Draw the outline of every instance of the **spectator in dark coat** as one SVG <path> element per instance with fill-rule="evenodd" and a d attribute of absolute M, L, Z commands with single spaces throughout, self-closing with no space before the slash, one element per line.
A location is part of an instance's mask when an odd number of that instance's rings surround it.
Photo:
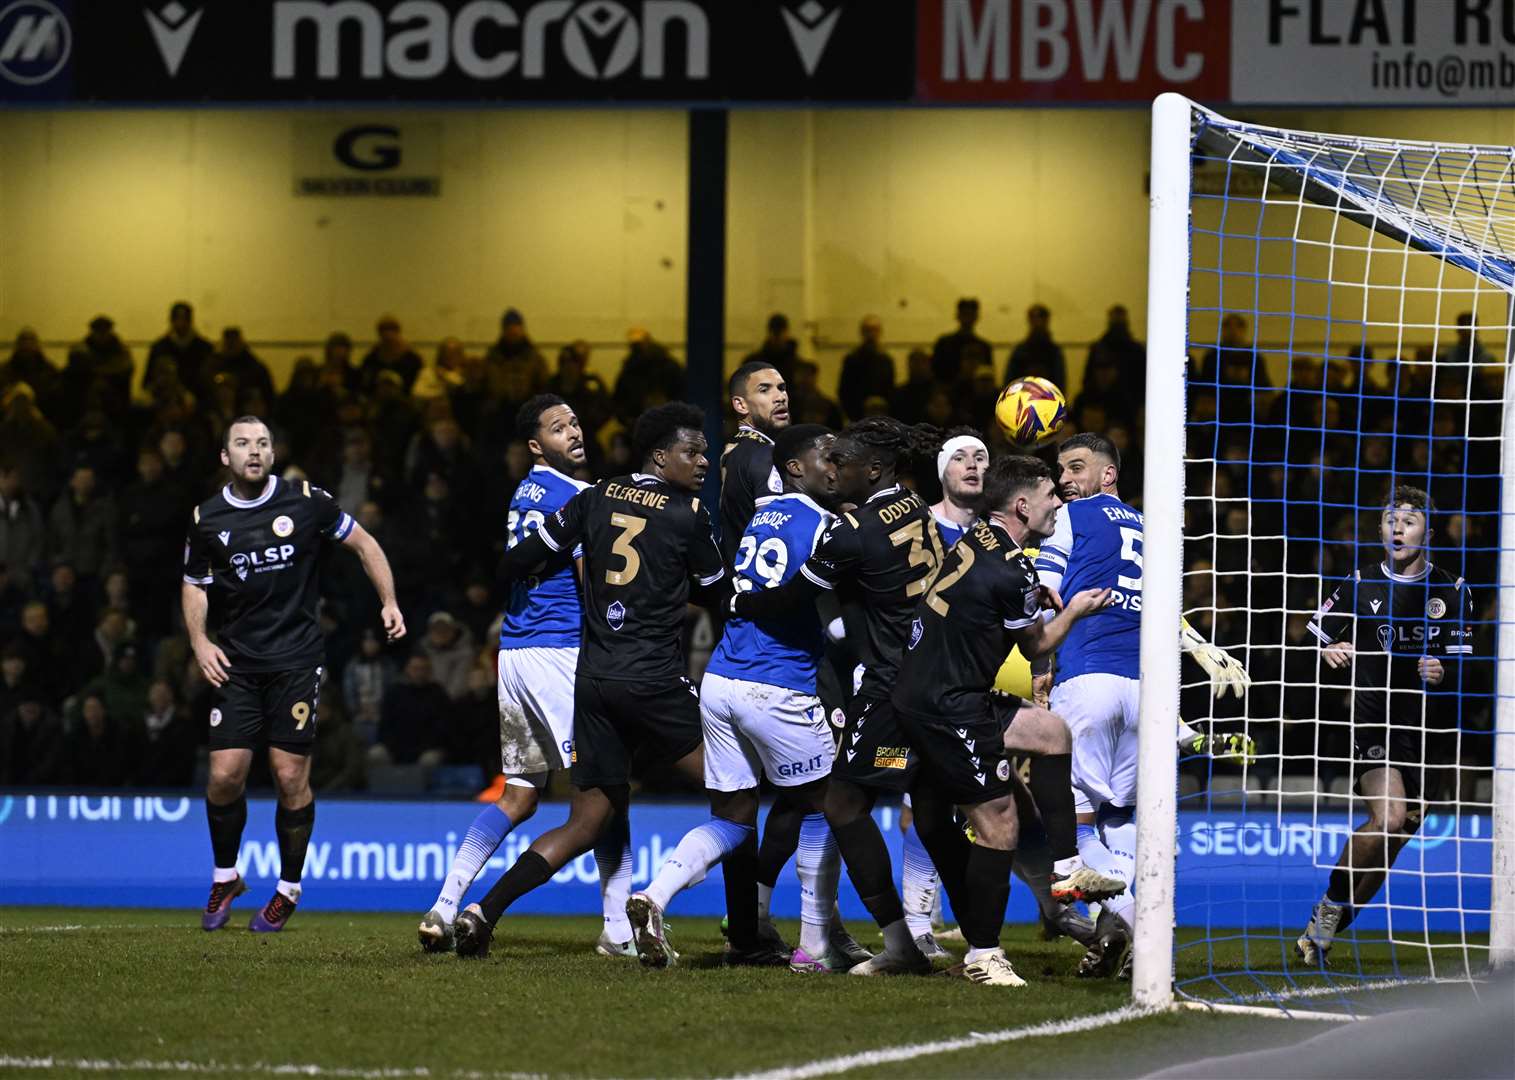
<path fill-rule="evenodd" d="M 157 638 L 168 631 L 177 597 L 177 583 L 181 570 L 183 541 L 192 505 L 188 493 L 165 477 L 162 456 L 155 446 L 144 446 L 137 458 L 137 477 L 119 496 L 120 547 L 123 560 L 130 566 L 137 586 L 134 613 L 146 635 Z"/>
<path fill-rule="evenodd" d="M 937 382 L 948 387 L 954 387 L 971 378 L 973 372 L 984 363 L 992 363 L 992 349 L 989 342 L 976 334 L 975 328 L 980 316 L 980 304 L 976 298 L 962 298 L 956 302 L 955 316 L 959 326 L 955 332 L 943 335 L 935 342 L 931 356 L 931 372 Z"/>
<path fill-rule="evenodd" d="M 765 337 L 758 349 L 744 357 L 744 363 L 759 362 L 778 371 L 787 383 L 793 379 L 795 365 L 798 360 L 798 344 L 792 334 L 789 320 L 784 313 L 774 312 L 767 321 Z"/>
<path fill-rule="evenodd" d="M 133 361 L 130 351 L 115 333 L 113 320 L 103 314 L 90 321 L 89 333 L 84 340 L 70 350 L 68 364 L 62 378 L 62 427 L 72 427 L 88 407 L 100 407 L 114 420 L 124 419 L 129 407 Z"/>
<path fill-rule="evenodd" d="M 59 462 L 64 455 L 57 430 L 41 411 L 30 386 L 24 383 L 16 383 L 0 393 L 0 460 L 9 463 L 20 470 L 25 488 L 43 503 L 49 502 L 60 481 Z"/>
<path fill-rule="evenodd" d="M 627 333 L 630 347 L 615 383 L 613 394 L 616 415 L 628 428 L 640 414 L 650 407 L 684 398 L 685 374 L 683 367 L 664 346 L 654 340 L 646 328 L 634 327 Z"/>
<path fill-rule="evenodd" d="M 15 644 L 8 644 L 0 654 L 0 717 L 8 716 L 28 693 L 34 693 L 30 686 L 27 669 L 25 652 Z"/>
<path fill-rule="evenodd" d="M 124 724 L 109 715 L 103 699 L 96 694 L 86 694 L 79 705 L 80 724 L 69 737 L 70 780 L 74 785 L 85 788 L 121 787 L 130 782 L 135 755 Z"/>
<path fill-rule="evenodd" d="M 66 490 L 59 496 L 52 509 L 48 524 L 49 550 L 54 556 L 68 561 L 86 584 L 96 583 L 106 566 L 118 560 L 117 512 L 113 498 L 98 491 L 96 473 L 90 465 L 80 465 L 73 470 Z"/>
<path fill-rule="evenodd" d="M 343 704 L 347 715 L 365 748 L 376 743 L 385 696 L 397 679 L 393 662 L 384 654 L 384 645 L 377 632 L 370 627 L 363 630 L 357 653 L 346 665 L 342 678 Z"/>
<path fill-rule="evenodd" d="M 423 366 L 422 358 L 409 345 L 401 333 L 401 324 L 395 316 L 387 314 L 380 317 L 376 325 L 379 341 L 365 356 L 361 366 L 364 391 L 371 394 L 375 392 L 381 373 L 392 372 L 399 376 L 405 394 L 409 394 Z"/>
<path fill-rule="evenodd" d="M 824 395 L 818 384 L 819 368 L 810 360 L 796 360 L 789 385 L 790 413 L 796 423 L 812 423 L 821 424 L 834 430 L 839 430 L 843 424 L 842 412 L 837 403 Z"/>
<path fill-rule="evenodd" d="M 862 320 L 859 327 L 861 343 L 844 358 L 838 385 L 838 400 L 848 419 L 854 421 L 863 417 L 865 399 L 874 396 L 890 397 L 894 390 L 896 377 L 893 357 L 881 348 L 883 328 L 881 320 L 876 315 L 867 315 Z"/>
<path fill-rule="evenodd" d="M 41 562 L 46 545 L 46 525 L 42 509 L 28 493 L 21 468 L 12 463 L 0 462 L 0 561 L 9 566 L 11 578 L 25 590 L 33 585 L 33 575 Z"/>
<path fill-rule="evenodd" d="M 87 589 L 80 588 L 74 568 L 65 560 L 55 557 L 50 572 L 45 601 L 48 607 L 50 628 L 57 639 L 66 643 L 83 643 L 93 633 L 96 623 L 96 603 L 94 593 Z"/>
<path fill-rule="evenodd" d="M 546 362 L 528 335 L 522 313 L 513 307 L 504 312 L 501 321 L 501 335 L 486 353 L 484 364 L 489 395 L 512 418 L 517 407 L 545 388 L 548 376 Z"/>
<path fill-rule="evenodd" d="M 361 394 L 365 386 L 364 373 L 352 360 L 353 343 L 351 338 L 346 332 L 336 331 L 330 334 L 325 342 L 321 370 L 323 387 L 353 395 Z"/>
<path fill-rule="evenodd" d="M 1127 404 L 1129 413 L 1139 409 L 1145 400 L 1146 346 L 1133 336 L 1130 326 L 1128 309 L 1123 305 L 1117 304 L 1108 309 L 1106 331 L 1090 348 L 1084 376 L 1083 393 L 1088 394 L 1094 388 L 1092 384 L 1101 381 L 1098 372 L 1107 367 L 1118 372 L 1115 385 Z"/>
<path fill-rule="evenodd" d="M 61 370 L 44 354 L 37 331 L 25 326 L 18 332 L 11 356 L 0 372 L 0 389 L 6 389 L 17 383 L 26 383 L 33 391 L 37 405 L 44 415 L 48 415 L 55 404 L 61 381 Z"/>
<path fill-rule="evenodd" d="M 546 391 L 562 397 L 574 411 L 578 418 L 586 441 L 586 451 L 592 452 L 597 445 L 593 437 L 612 416 L 611 398 L 603 382 L 598 375 L 586 371 L 591 357 L 589 342 L 579 340 L 563 347 L 558 353 L 556 374 L 547 382 Z"/>
<path fill-rule="evenodd" d="M 137 784 L 144 787 L 188 787 L 193 781 L 196 751 L 196 734 L 185 707 L 177 701 L 173 687 L 167 680 L 159 679 L 152 682 L 147 691 L 146 704 L 138 737 L 140 743 L 136 779 Z"/>
<path fill-rule="evenodd" d="M 418 650 L 410 656 L 404 668 L 404 678 L 389 689 L 384 696 L 377 743 L 369 750 L 370 761 L 383 764 L 419 764 L 433 766 L 440 764 L 445 757 L 442 721 L 449 714 L 451 704 L 444 690 L 433 679 L 430 658 Z"/>
<path fill-rule="evenodd" d="M 1052 338 L 1050 327 L 1051 312 L 1044 304 L 1036 303 L 1027 309 L 1028 336 L 1014 347 L 1006 368 L 1005 383 L 1031 376 L 1048 379 L 1067 394 L 1067 367 L 1062 349 Z"/>
<path fill-rule="evenodd" d="M 916 424 L 924 419 L 927 403 L 937 386 L 933 376 L 933 357 L 921 349 L 913 349 L 909 354 L 907 362 L 907 381 L 896 389 L 889 400 L 889 414 L 907 424 Z"/>
<path fill-rule="evenodd" d="M 9 714 L 0 715 L 0 784 L 19 787 L 63 785 L 69 783 L 69 746 L 61 718 L 46 703 L 46 694 L 34 685 L 21 694 L 19 702 Z"/>
<path fill-rule="evenodd" d="M 269 369 L 250 349 L 240 327 L 230 326 L 223 330 L 220 347 L 212 362 L 212 369 L 215 373 L 228 375 L 235 379 L 237 391 L 235 413 L 254 409 L 253 394 L 261 398 L 265 409 L 273 402 L 275 397 L 272 378 Z M 256 415 L 267 415 L 265 410 Z"/>
<path fill-rule="evenodd" d="M 168 332 L 152 343 L 145 365 L 142 384 L 144 389 L 149 389 L 167 363 L 172 364 L 180 383 L 198 396 L 202 392 L 203 382 L 215 351 L 213 344 L 199 333 L 194 325 L 192 305 L 182 300 L 171 305 Z"/>
<path fill-rule="evenodd" d="M 71 680 L 70 649 L 77 646 L 66 646 L 53 634 L 46 604 L 35 600 L 22 608 L 21 633 L 15 644 L 25 654 L 27 670 L 32 684 L 43 696 L 43 701 L 52 702 L 60 700 L 75 687 Z"/>
<path fill-rule="evenodd" d="M 105 703 L 107 713 L 121 726 L 135 725 L 146 711 L 151 680 L 142 672 L 137 646 L 129 642 L 123 642 L 116 647 L 112 663 L 106 671 L 92 679 L 80 689 L 82 697 L 97 696 Z"/>

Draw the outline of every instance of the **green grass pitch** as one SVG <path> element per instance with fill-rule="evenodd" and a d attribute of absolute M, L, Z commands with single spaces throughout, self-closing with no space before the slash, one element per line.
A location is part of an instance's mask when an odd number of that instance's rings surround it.
<path fill-rule="evenodd" d="M 596 918 L 506 918 L 497 933 L 493 955 L 482 963 L 420 953 L 413 915 L 300 913 L 280 935 L 251 935 L 243 929 L 254 905 L 242 903 L 229 930 L 205 934 L 194 911 L 0 909 L 0 1072 L 35 1075 L 303 1075 L 319 1077 L 728 1076 L 805 1068 L 825 1059 L 1103 1014 L 1127 1005 L 1129 985 L 1072 978 L 1080 950 L 1072 942 L 1042 943 L 1029 927 L 1007 927 L 1004 945 L 1030 986 L 1022 990 L 990 989 L 946 977 L 880 980 L 795 976 L 784 970 L 724 969 L 716 920 L 672 916 L 672 939 L 684 958 L 669 972 L 644 971 L 636 961 L 595 955 Z M 1321 1025 L 1187 1012 L 1144 1017 L 1092 1033 L 1031 1038 L 851 1069 L 852 1076 L 1134 1076 L 1169 1063 L 1305 1039 Z"/>

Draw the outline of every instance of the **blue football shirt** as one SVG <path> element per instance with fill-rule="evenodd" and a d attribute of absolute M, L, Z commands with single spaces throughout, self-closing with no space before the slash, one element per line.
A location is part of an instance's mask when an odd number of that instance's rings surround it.
<path fill-rule="evenodd" d="M 1076 622 L 1058 651 L 1055 682 L 1060 683 L 1083 674 L 1099 673 L 1138 678 L 1142 579 L 1143 515 L 1113 495 L 1102 493 L 1066 504 L 1060 509 L 1054 534 L 1042 543 L 1035 564 L 1038 573 L 1062 576 L 1058 591 L 1065 600 L 1081 590 L 1112 588 L 1115 602 L 1109 608 Z"/>
<path fill-rule="evenodd" d="M 574 566 L 569 564 L 545 576 L 522 579 L 515 582 L 501 625 L 500 648 L 509 649 L 536 647 L 579 647 L 581 634 L 581 604 Z M 536 530 L 547 517 L 555 513 L 588 485 L 545 465 L 536 465 L 517 487 L 509 506 L 507 544 L 512 547 Z"/>
<path fill-rule="evenodd" d="M 787 688 L 807 694 L 815 694 L 817 664 L 823 648 L 823 633 L 814 608 L 779 619 L 757 621 L 735 618 L 728 621 L 706 670 L 726 677 Z M 787 493 L 756 500 L 755 512 L 740 541 L 735 560 L 736 588 L 740 591 L 778 587 L 800 570 L 831 523 L 831 515 L 807 496 L 799 493 Z"/>

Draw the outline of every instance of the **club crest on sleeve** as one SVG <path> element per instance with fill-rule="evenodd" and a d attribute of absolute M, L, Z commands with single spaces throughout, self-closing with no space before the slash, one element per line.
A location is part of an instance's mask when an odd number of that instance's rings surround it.
<path fill-rule="evenodd" d="M 1002 782 L 1008 781 L 1010 777 L 1011 767 L 1008 759 L 1001 759 L 996 766 L 996 776 Z"/>
<path fill-rule="evenodd" d="M 923 635 L 923 621 L 917 616 L 912 622 L 910 639 L 908 649 L 913 651 L 919 643 Z"/>

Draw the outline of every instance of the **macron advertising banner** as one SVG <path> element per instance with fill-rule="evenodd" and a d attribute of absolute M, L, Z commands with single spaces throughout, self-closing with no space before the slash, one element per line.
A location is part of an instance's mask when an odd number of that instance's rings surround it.
<path fill-rule="evenodd" d="M 202 798 L 177 796 L 45 794 L 0 794 L 0 905 L 195 908 L 203 905 L 210 878 L 210 854 Z M 1181 925 L 1278 927 L 1304 921 L 1355 822 L 1344 816 L 1182 812 L 1179 831 L 1178 920 Z M 304 869 L 302 907 L 308 910 L 371 910 L 425 912 L 431 903 L 477 808 L 473 802 L 326 800 L 319 801 L 315 829 Z M 1482 932 L 1488 929 L 1492 839 L 1488 816 L 1431 816 L 1400 856 L 1387 886 L 1397 932 L 1425 929 Z M 708 810 L 694 803 L 654 803 L 633 805 L 634 888 L 645 885 L 685 832 L 708 818 Z M 587 853 L 511 909 L 520 913 L 594 915 L 601 910 L 595 863 Z M 252 799 L 238 865 L 254 891 L 250 907 L 271 891 L 280 871 L 271 800 Z M 475 893 L 499 876 L 537 836 L 566 819 L 567 804 L 552 803 L 507 838 L 474 887 Z M 674 900 L 673 914 L 720 917 L 725 905 L 719 873 Z M 791 862 L 777 887 L 772 908 L 782 916 L 797 917 L 800 893 Z M 1023 883 L 1013 885 L 1009 922 L 1034 921 L 1036 907 Z M 896 873 L 901 865 L 897 813 L 882 807 L 875 815 L 888 840 Z M 866 922 L 867 915 L 844 876 L 840 903 L 846 919 Z M 1361 929 L 1384 929 L 1384 910 L 1377 907 L 1357 920 Z"/>
<path fill-rule="evenodd" d="M 1169 89 L 1210 105 L 1515 105 L 1515 0 L 914 0 L 339 0 L 145 0 L 6 0 L 0 3 L 0 101 L 198 106 L 244 103 L 391 102 L 732 105 L 775 103 L 857 104 L 1143 105 Z"/>

